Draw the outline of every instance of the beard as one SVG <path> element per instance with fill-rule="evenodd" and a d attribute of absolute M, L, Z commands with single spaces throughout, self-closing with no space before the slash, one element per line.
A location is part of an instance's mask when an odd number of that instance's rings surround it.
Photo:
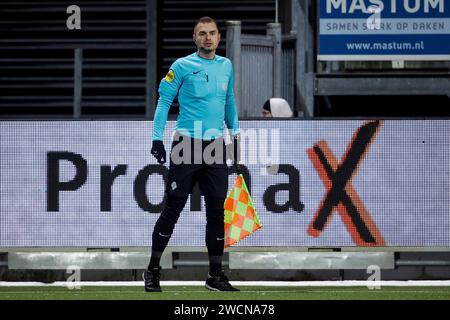
<path fill-rule="evenodd" d="M 215 51 L 215 49 L 213 48 L 206 48 L 202 46 L 199 49 L 200 52 L 206 54 L 208 54 Z"/>

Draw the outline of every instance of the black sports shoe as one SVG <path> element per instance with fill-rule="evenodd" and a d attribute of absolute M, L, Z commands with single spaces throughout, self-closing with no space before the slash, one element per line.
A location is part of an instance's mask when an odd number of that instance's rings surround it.
<path fill-rule="evenodd" d="M 148 269 L 143 272 L 143 276 L 145 292 L 162 292 L 160 285 L 160 273 L 161 267 L 156 267 L 158 268 L 153 268 L 152 270 L 148 270 Z"/>
<path fill-rule="evenodd" d="M 232 286 L 229 282 L 228 278 L 225 276 L 223 270 L 219 275 L 215 276 L 210 276 L 212 275 L 208 274 L 208 278 L 205 285 L 207 289 L 214 291 L 240 291 L 240 290 Z"/>

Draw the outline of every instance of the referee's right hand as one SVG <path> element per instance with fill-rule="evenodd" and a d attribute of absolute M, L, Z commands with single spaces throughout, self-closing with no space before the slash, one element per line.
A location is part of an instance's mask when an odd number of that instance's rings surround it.
<path fill-rule="evenodd" d="M 163 142 L 160 140 L 154 140 L 152 144 L 151 153 L 157 160 L 159 164 L 164 164 L 166 161 L 166 153 Z"/>

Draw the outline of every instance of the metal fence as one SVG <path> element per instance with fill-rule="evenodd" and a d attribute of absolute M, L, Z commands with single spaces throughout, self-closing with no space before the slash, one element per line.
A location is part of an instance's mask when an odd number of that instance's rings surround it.
<path fill-rule="evenodd" d="M 267 24 L 267 36 L 244 34 L 240 33 L 240 21 L 229 21 L 227 25 L 227 56 L 232 60 L 234 65 L 235 91 L 236 99 L 239 109 L 239 116 L 244 117 L 255 117 L 261 115 L 261 109 L 265 101 L 273 97 L 285 98 L 291 106 L 295 106 L 296 55 L 295 50 L 296 37 L 293 35 L 281 37 L 281 25 L 278 23 L 271 23 Z"/>
<path fill-rule="evenodd" d="M 156 0 L 138 0 L 130 2 L 123 2 L 100 0 L 78 3 L 80 12 L 80 29 L 69 29 L 66 20 L 71 16 L 66 11 L 71 3 L 66 1 L 57 1 L 45 2 L 34 0 L 23 2 L 0 2 L 0 116 L 55 116 L 72 117 L 104 115 L 151 115 L 150 107 L 157 96 L 154 89 L 156 85 L 156 49 Z"/>
<path fill-rule="evenodd" d="M 273 88 L 273 50 L 272 41 L 269 37 L 242 37 L 242 46 L 241 93 L 241 98 L 240 115 L 245 117 L 250 116 L 256 116 L 260 114 L 260 110 L 265 101 L 272 96 Z"/>

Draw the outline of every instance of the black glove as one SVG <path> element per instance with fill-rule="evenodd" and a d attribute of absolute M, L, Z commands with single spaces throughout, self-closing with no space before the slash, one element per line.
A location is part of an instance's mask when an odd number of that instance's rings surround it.
<path fill-rule="evenodd" d="M 154 140 L 152 144 L 151 154 L 156 158 L 159 164 L 164 164 L 166 161 L 166 153 L 163 142 L 160 140 Z"/>

